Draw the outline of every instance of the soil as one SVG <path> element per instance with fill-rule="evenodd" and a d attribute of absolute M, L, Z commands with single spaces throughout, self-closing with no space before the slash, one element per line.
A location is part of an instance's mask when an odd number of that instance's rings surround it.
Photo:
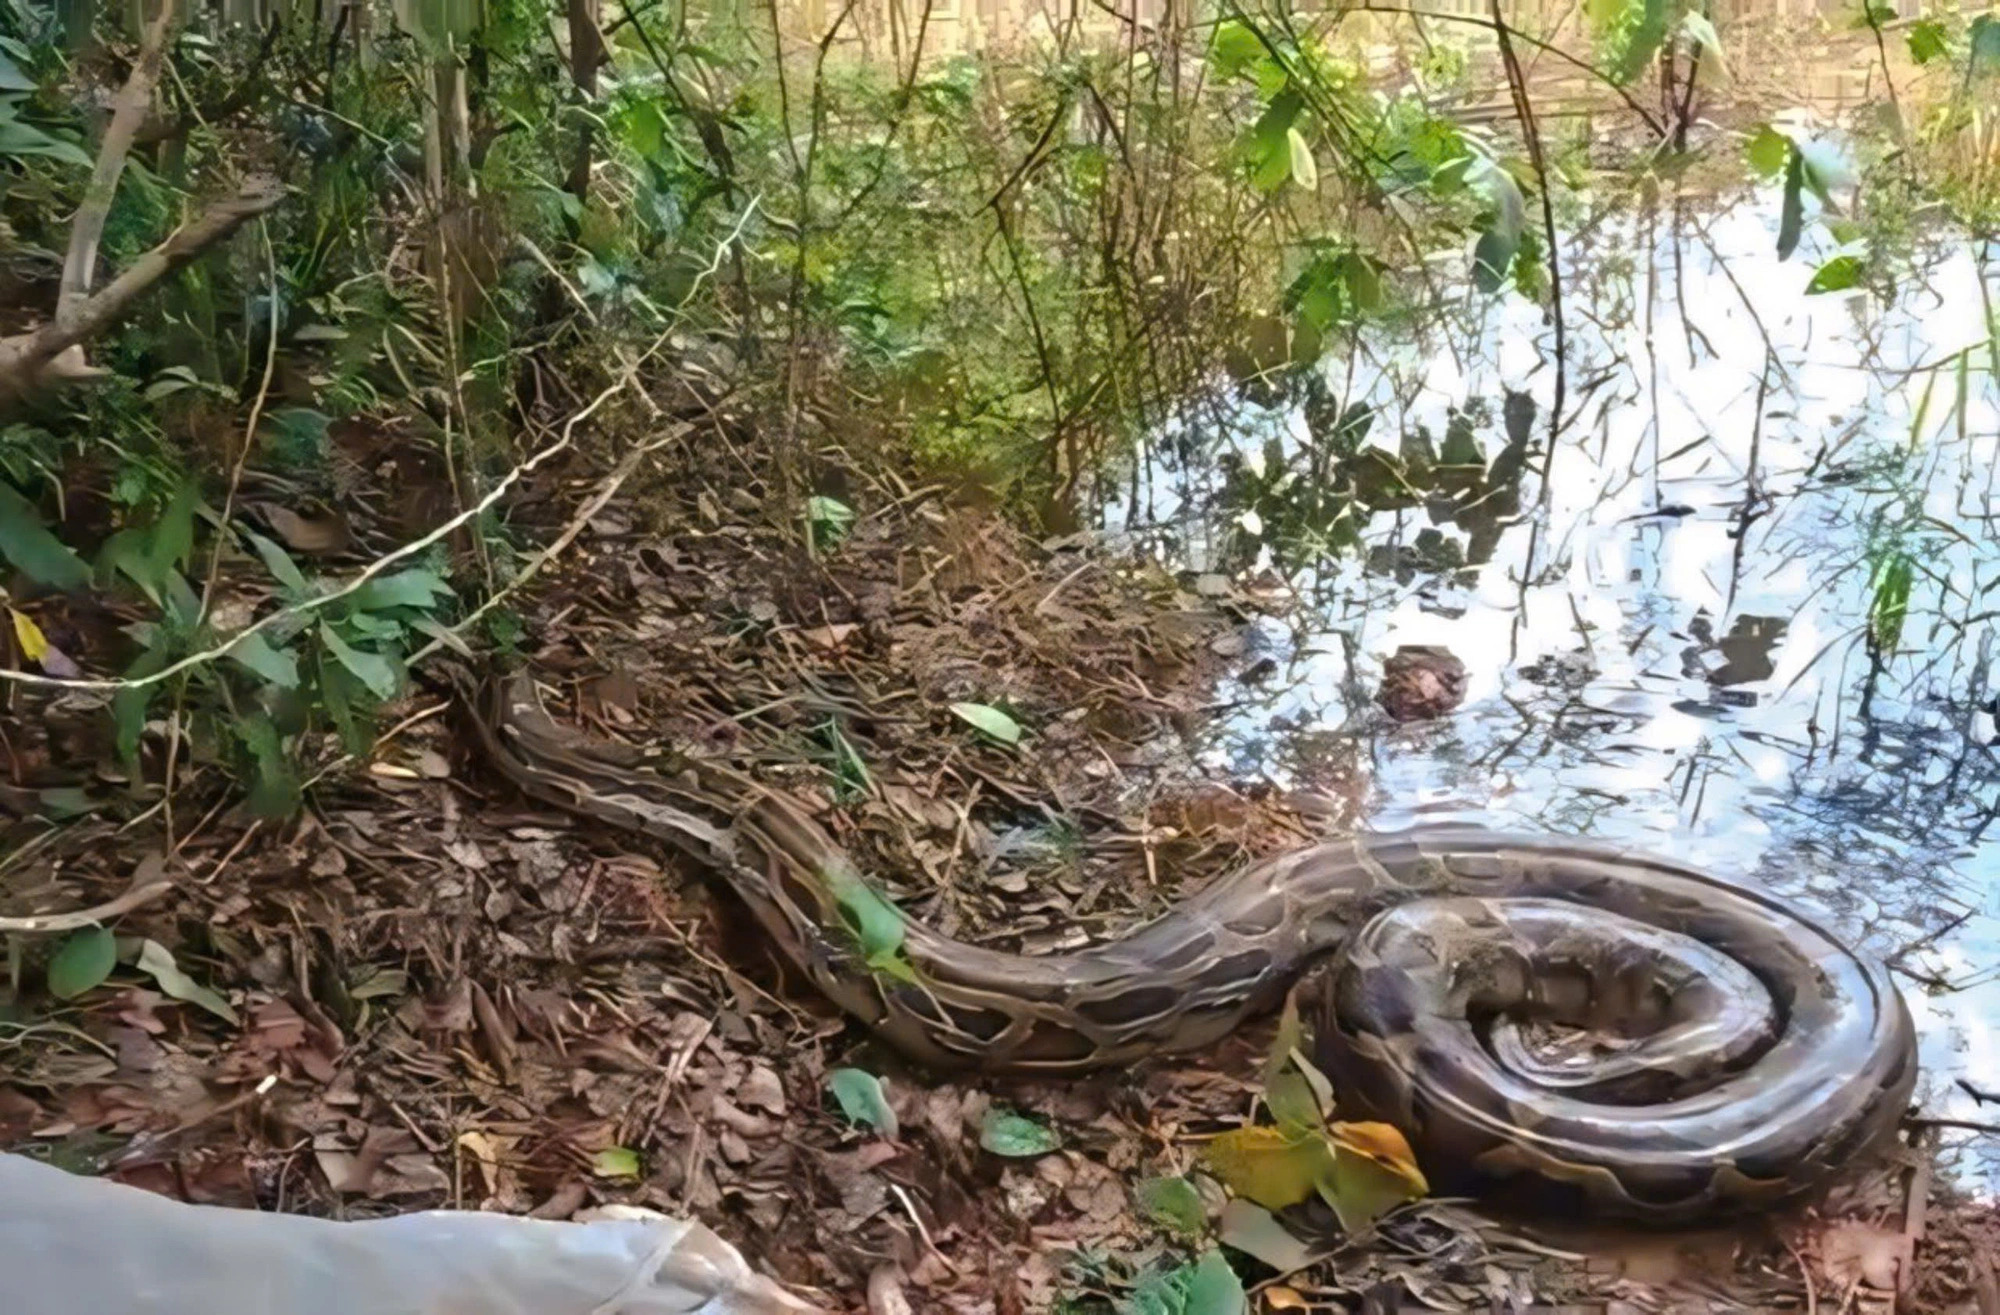
<path fill-rule="evenodd" d="M 789 975 L 742 908 L 664 848 L 528 804 L 465 755 L 448 699 L 418 686 L 361 764 L 325 744 L 305 812 L 284 822 L 247 817 L 213 763 L 183 762 L 173 799 L 118 797 L 55 830 L 23 817 L 6 830 L 5 913 L 86 907 L 120 894 L 141 867 L 172 890 L 118 920 L 119 935 L 154 939 L 223 1009 L 174 998 L 130 968 L 67 1004 L 42 992 L 41 945 L 24 939 L 5 1013 L 0 1145 L 186 1199 L 353 1218 L 447 1205 L 561 1217 L 611 1201 L 703 1220 L 788 1284 L 833 1308 L 1019 1312 L 1125 1296 L 1140 1269 L 1188 1251 L 1133 1204 L 1138 1181 L 1196 1168 L 1201 1140 L 1251 1113 L 1268 1027 L 1206 1053 L 1070 1082 L 1004 1082 L 910 1071 Z M 520 646 L 559 711 L 606 735 L 725 753 L 816 804 L 822 821 L 915 915 L 967 940 L 1044 952 L 1132 926 L 1227 867 L 1353 822 L 1353 795 L 1298 806 L 1257 785 L 1204 775 L 1190 749 L 1219 676 L 1253 664 L 1239 627 L 1275 597 L 1213 590 L 1083 538 L 1034 543 L 991 515 L 826 455 L 858 517 L 840 536 L 760 519 L 774 487 L 717 431 L 674 448 L 594 514 L 523 605 Z M 1349 1239 L 1317 1205 L 1294 1213 L 1317 1259 L 1295 1275 L 1241 1263 L 1263 1309 L 1888 1310 L 1901 1281 L 1901 1311 L 1991 1311 L 2000 1222 L 1989 1207 L 1950 1198 L 1933 1172 L 1895 1164 L 1851 1186 L 1822 1211 L 1701 1238 L 1531 1238 L 1451 1202 L 1422 1202 Z M 73 764 L 108 760 L 93 704 L 18 694 L 5 719 L 11 803 L 93 781 Z M 571 519 L 602 467 L 584 461 L 539 483 L 515 507 L 515 532 L 546 542 Z M 846 1066 L 880 1076 L 899 1131 L 891 1137 L 851 1122 L 828 1096 L 828 1074 Z M 981 1148 L 981 1124 L 990 1107 L 1026 1111 L 1062 1138 L 1058 1151 L 1013 1159 Z M 1027 731 L 1018 747 L 982 735 L 952 704 L 998 707 Z M 75 626 L 76 660 L 106 670 Z M 1896 1259 L 1916 1237 L 1911 1282 Z"/>

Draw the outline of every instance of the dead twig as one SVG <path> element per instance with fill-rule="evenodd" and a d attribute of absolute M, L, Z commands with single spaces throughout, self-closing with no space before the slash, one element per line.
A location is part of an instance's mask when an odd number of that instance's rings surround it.
<path fill-rule="evenodd" d="M 130 888 L 114 899 L 80 910 L 59 913 L 0 917 L 0 933 L 43 934 L 68 931 L 101 924 L 147 904 L 173 889 L 175 883 L 166 876 L 165 860 L 158 855 L 151 855 L 141 861 L 135 870 Z"/>

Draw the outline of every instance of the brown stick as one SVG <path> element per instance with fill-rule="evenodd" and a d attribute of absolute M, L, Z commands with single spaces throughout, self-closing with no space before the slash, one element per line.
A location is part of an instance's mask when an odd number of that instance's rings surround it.
<path fill-rule="evenodd" d="M 167 877 L 165 861 L 156 854 L 141 860 L 134 872 L 130 888 L 118 897 L 97 905 L 77 911 L 36 915 L 0 917 L 0 933 L 42 934 L 72 930 L 103 923 L 150 902 L 173 889 L 175 883 Z"/>
<path fill-rule="evenodd" d="M 144 35 L 138 58 L 116 100 L 85 195 L 72 223 L 58 301 L 58 321 L 88 298 L 100 241 L 124 166 L 135 138 L 147 118 L 163 64 L 167 37 L 175 14 L 176 0 L 162 0 L 160 12 Z"/>
<path fill-rule="evenodd" d="M 245 222 L 277 206 L 284 194 L 276 179 L 264 178 L 248 181 L 236 195 L 219 202 L 139 258 L 101 291 L 63 305 L 53 320 L 28 333 L 0 340 L 0 399 L 29 393 L 41 385 L 55 358 L 95 337 L 124 317 L 137 298 L 151 286 L 235 232 Z"/>

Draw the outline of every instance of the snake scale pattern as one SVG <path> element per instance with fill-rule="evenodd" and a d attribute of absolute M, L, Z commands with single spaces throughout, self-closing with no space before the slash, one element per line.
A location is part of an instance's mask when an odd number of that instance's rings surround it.
<path fill-rule="evenodd" d="M 844 911 L 871 891 L 824 829 L 783 793 L 709 761 L 655 762 L 632 747 L 583 735 L 548 716 L 529 677 L 518 674 L 468 686 L 471 729 L 488 761 L 528 795 L 584 818 L 670 842 L 720 874 L 783 952 L 834 1002 L 920 1066 L 1062 1076 L 1208 1046 L 1279 1003 L 1309 965 L 1330 962 L 1329 985 L 1312 1008 L 1318 1060 L 1338 1084 L 1343 1116 L 1386 1120 L 1404 1131 L 1433 1185 L 1666 1225 L 1778 1204 L 1813 1192 L 1894 1134 L 1918 1075 L 1913 1022 L 1887 971 L 1785 903 L 1671 860 L 1580 841 L 1445 825 L 1327 842 L 1236 869 L 1125 937 L 1065 955 L 1023 956 L 954 941 L 905 918 L 897 972 L 866 967 Z"/>

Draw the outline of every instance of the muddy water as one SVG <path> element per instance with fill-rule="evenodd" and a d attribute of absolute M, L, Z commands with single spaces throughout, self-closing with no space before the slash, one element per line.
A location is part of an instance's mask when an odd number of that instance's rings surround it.
<path fill-rule="evenodd" d="M 1457 519 L 1420 507 L 1360 513 L 1361 543 L 1319 560 L 1260 517 L 1244 530 L 1222 452 L 1257 455 L 1274 436 L 1297 468 L 1313 443 L 1302 407 L 1241 402 L 1188 427 L 1156 461 L 1135 524 L 1181 563 L 1242 568 L 1246 549 L 1276 563 L 1299 596 L 1293 615 L 1258 634 L 1230 703 L 1212 750 L 1217 763 L 1298 784 L 1358 784 L 1369 824 L 1384 828 L 1454 818 L 1644 843 L 1795 897 L 1895 964 L 1923 1038 L 1926 1114 L 2000 1124 L 2000 1104 L 1978 1105 L 1960 1083 L 2000 1094 L 2000 762 L 1990 715 L 2000 611 L 2000 401 L 1987 344 L 2000 289 L 2000 254 L 1941 240 L 1891 298 L 1804 293 L 1817 250 L 1775 260 L 1776 196 L 1760 196 L 1700 218 L 1613 216 L 1568 246 L 1568 419 L 1540 480 L 1544 450 L 1530 451 L 1517 512 Z M 1385 334 L 1329 368 L 1336 395 L 1378 408 L 1370 442 L 1391 449 L 1418 423 L 1443 438 L 1451 408 L 1479 398 L 1492 404 L 1472 432 L 1487 462 L 1504 446 L 1504 392 L 1535 398 L 1534 443 L 1547 440 L 1553 335 L 1536 305 L 1467 301 L 1455 331 L 1429 339 Z M 1383 657 L 1404 644 L 1444 645 L 1466 662 L 1465 705 L 1445 721 L 1397 727 L 1372 707 Z M 1913 567 L 1908 610 L 1896 648 L 1872 673 L 1867 636 L 1876 565 L 1902 551 Z M 2000 1189 L 2000 1135 L 1943 1131 L 1967 1182 Z"/>

